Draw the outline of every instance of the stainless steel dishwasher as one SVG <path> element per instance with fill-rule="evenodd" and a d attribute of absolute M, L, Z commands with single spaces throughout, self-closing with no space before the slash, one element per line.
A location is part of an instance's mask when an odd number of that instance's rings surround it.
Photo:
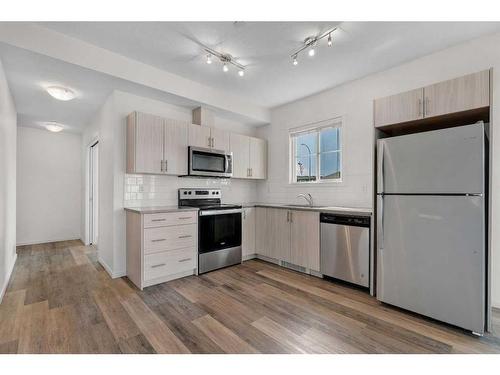
<path fill-rule="evenodd" d="M 344 215 L 325 213 L 321 213 L 320 218 L 320 232 L 321 238 L 320 251 L 321 255 L 320 264 L 320 271 L 324 275 L 339 279 L 365 287 L 369 287 L 370 277 L 370 217 Z"/>

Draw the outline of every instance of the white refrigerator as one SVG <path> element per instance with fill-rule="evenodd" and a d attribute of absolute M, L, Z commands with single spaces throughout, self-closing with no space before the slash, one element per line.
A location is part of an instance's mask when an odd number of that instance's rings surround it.
<path fill-rule="evenodd" d="M 381 301 L 481 334 L 485 331 L 487 303 L 487 260 L 486 241 L 487 229 L 486 170 L 485 166 L 487 141 L 484 123 L 380 139 L 377 144 L 377 298 Z"/>

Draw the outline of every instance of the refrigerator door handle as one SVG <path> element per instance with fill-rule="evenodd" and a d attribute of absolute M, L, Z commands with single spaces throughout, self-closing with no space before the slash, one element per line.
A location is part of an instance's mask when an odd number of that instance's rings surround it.
<path fill-rule="evenodd" d="M 384 248 L 384 196 L 382 195 L 378 195 L 377 214 L 377 237 L 378 249 L 381 249 L 380 250 Z"/>
<path fill-rule="evenodd" d="M 377 175 L 378 193 L 383 193 L 384 191 L 384 141 L 380 141 L 378 145 L 378 162 Z"/>

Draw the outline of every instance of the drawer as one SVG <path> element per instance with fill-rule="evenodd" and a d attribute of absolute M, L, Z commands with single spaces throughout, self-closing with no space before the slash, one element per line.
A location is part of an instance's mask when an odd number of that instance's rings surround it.
<path fill-rule="evenodd" d="M 178 249 L 192 247 L 196 247 L 197 241 L 197 231 L 198 229 L 197 224 L 190 224 L 188 225 L 182 225 L 162 227 L 144 229 L 144 252 L 145 254 Z"/>
<path fill-rule="evenodd" d="M 198 211 L 181 211 L 177 212 L 160 213 L 150 214 L 144 214 L 144 228 L 167 226 L 177 225 L 184 224 L 193 224 L 197 223 Z"/>
<path fill-rule="evenodd" d="M 191 270 L 196 268 L 196 258 L 197 252 L 195 247 L 188 249 L 182 249 L 146 255 L 144 262 L 144 280 L 147 281 L 158 278 Z"/>

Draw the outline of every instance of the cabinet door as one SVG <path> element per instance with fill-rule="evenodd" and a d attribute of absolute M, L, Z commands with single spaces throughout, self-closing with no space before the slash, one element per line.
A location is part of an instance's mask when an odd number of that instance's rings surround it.
<path fill-rule="evenodd" d="M 164 169 L 167 174 L 178 175 L 183 175 L 187 174 L 188 153 L 187 149 L 188 139 L 188 122 L 169 119 L 165 119 L 164 124 L 165 128 L 164 135 L 164 161 L 165 159 Z"/>
<path fill-rule="evenodd" d="M 233 178 L 249 178 L 249 167 L 250 159 L 249 161 L 250 149 L 250 137 L 244 135 L 236 134 L 232 133 L 230 137 L 230 150 L 233 154 Z"/>
<path fill-rule="evenodd" d="M 290 262 L 290 226 L 289 215 L 290 211 L 282 209 L 267 208 L 267 215 L 268 245 L 268 256 L 275 259 Z"/>
<path fill-rule="evenodd" d="M 220 150 L 227 152 L 230 150 L 230 132 L 214 128 L 211 128 L 212 146 L 213 149 Z"/>
<path fill-rule="evenodd" d="M 248 207 L 243 209 L 242 226 L 242 253 L 243 257 L 254 254 L 256 253 L 255 249 L 256 231 L 256 209 L 252 207 Z"/>
<path fill-rule="evenodd" d="M 395 95 L 375 100 L 374 103 L 374 125 L 377 127 L 404 122 L 421 119 L 423 118 L 423 88 L 418 89 Z"/>
<path fill-rule="evenodd" d="M 297 265 L 313 270 L 318 271 L 320 270 L 320 225 L 319 214 L 318 212 L 296 211 L 291 211 L 291 241 L 290 262 Z"/>
<path fill-rule="evenodd" d="M 163 173 L 162 169 L 163 153 L 163 134 L 164 130 L 163 119 L 159 117 L 147 114 L 140 113 L 136 113 L 135 132 L 135 164 L 134 173 Z"/>
<path fill-rule="evenodd" d="M 489 71 L 487 70 L 428 86 L 424 88 L 425 104 L 425 117 L 430 117 L 489 106 Z"/>
<path fill-rule="evenodd" d="M 210 127 L 193 124 L 189 124 L 188 137 L 188 145 L 197 147 L 210 148 L 211 142 L 210 144 L 211 131 Z"/>
<path fill-rule="evenodd" d="M 269 246 L 267 238 L 267 208 L 261 207 L 255 207 L 255 214 L 255 248 L 256 248 L 255 253 L 260 255 L 269 256 L 269 252 L 268 250 Z"/>
<path fill-rule="evenodd" d="M 250 161 L 249 165 L 250 169 L 250 178 L 255 179 L 266 179 L 267 175 L 267 141 L 259 138 L 250 137 Z"/>

